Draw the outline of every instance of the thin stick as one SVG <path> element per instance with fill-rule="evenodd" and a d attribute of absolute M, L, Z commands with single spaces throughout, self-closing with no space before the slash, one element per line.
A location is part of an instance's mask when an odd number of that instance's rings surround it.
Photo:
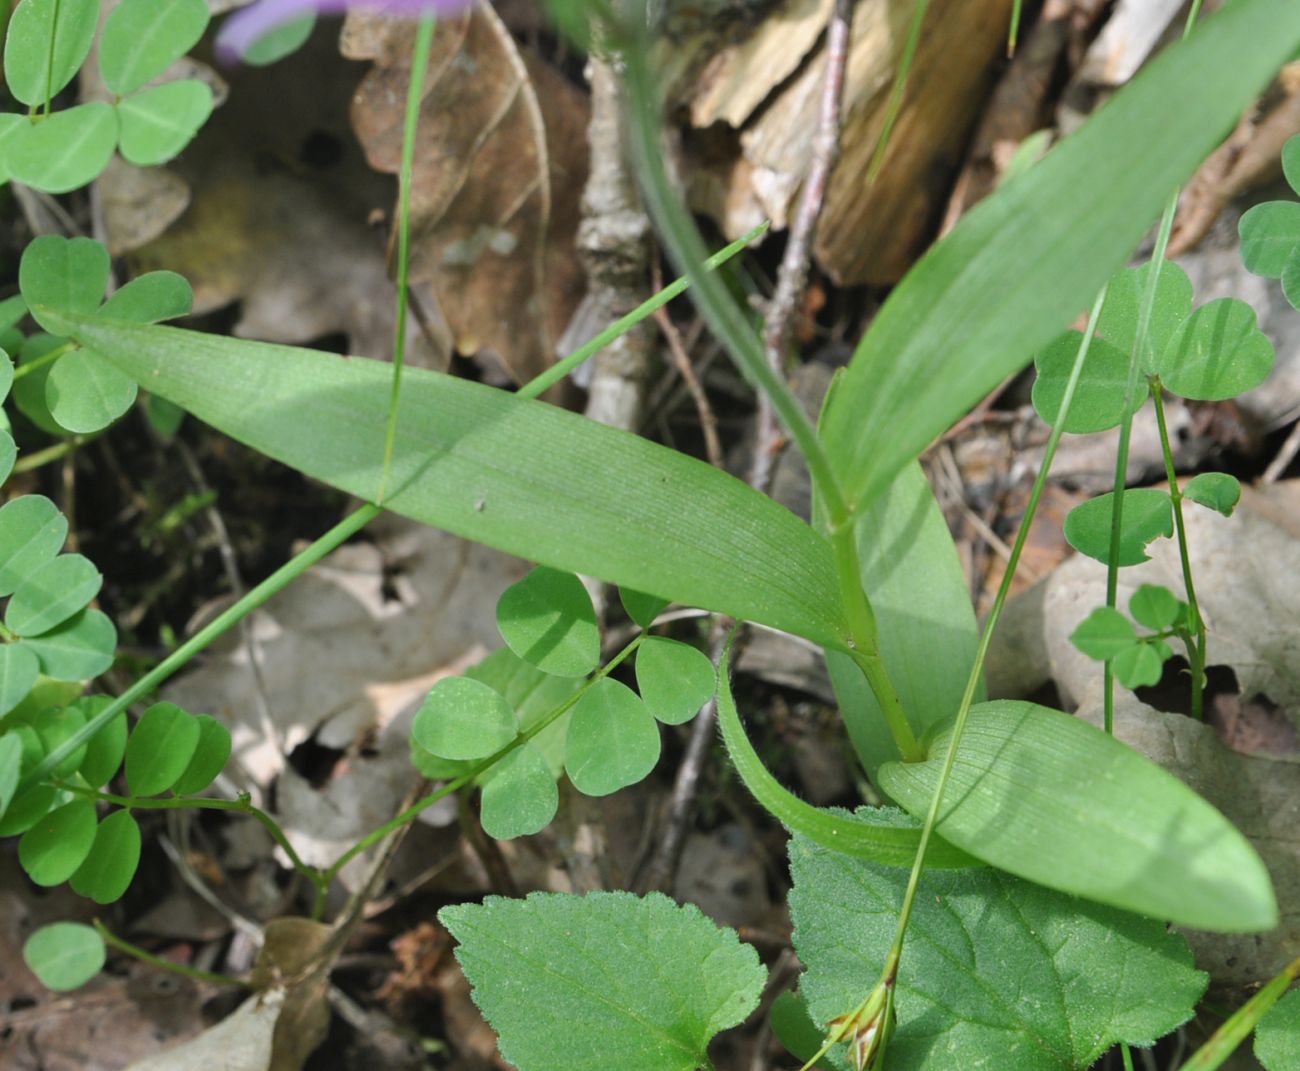
<path fill-rule="evenodd" d="M 717 426 L 717 420 L 705 391 L 693 367 L 679 331 L 663 307 L 655 310 L 654 317 L 663 335 L 676 368 L 693 399 L 704 438 L 706 457 L 713 466 L 722 469 L 724 462 Z M 652 267 L 652 285 L 657 290 L 662 289 L 661 269 L 657 257 Z"/>

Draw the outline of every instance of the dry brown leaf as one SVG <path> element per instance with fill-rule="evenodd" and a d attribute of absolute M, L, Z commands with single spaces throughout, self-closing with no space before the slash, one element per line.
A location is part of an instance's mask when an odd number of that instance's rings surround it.
<path fill-rule="evenodd" d="M 479 3 L 470 14 L 440 22 L 434 44 L 415 150 L 415 174 L 411 198 L 411 281 L 428 285 L 461 355 L 490 354 L 502 363 L 517 382 L 527 381 L 555 361 L 554 345 L 578 303 L 582 282 L 574 244 L 586 167 L 587 100 L 554 70 L 520 50 L 490 6 Z M 410 65 L 411 35 L 407 26 L 371 15 L 351 13 L 345 26 L 341 49 L 350 58 L 374 61 L 352 102 L 353 125 L 374 169 L 398 172 Z"/>

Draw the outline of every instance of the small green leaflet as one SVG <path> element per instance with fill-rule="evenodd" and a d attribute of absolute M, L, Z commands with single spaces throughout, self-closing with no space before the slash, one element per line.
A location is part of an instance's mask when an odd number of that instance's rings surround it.
<path fill-rule="evenodd" d="M 1133 489 L 1125 491 L 1117 565 L 1122 566 L 1136 565 L 1149 559 L 1144 550 L 1148 543 L 1161 536 L 1171 536 L 1173 532 L 1172 504 L 1166 492 L 1154 489 Z M 1109 562 L 1114 493 L 1106 493 L 1076 506 L 1067 516 L 1064 526 L 1064 534 L 1070 545 L 1080 552 L 1105 564 Z"/>
<path fill-rule="evenodd" d="M 1071 642 L 1082 652 L 1092 658 L 1102 661 L 1111 659 L 1137 642 L 1136 632 L 1130 621 L 1117 611 L 1106 607 L 1098 607 L 1091 612 L 1070 636 Z"/>
<path fill-rule="evenodd" d="M 62 312 L 92 313 L 99 308 L 109 279 L 110 263 L 106 247 L 86 237 L 69 239 L 46 234 L 35 239 L 25 248 L 20 262 L 19 283 L 22 294 L 38 323 L 55 334 L 59 334 L 58 326 L 48 327 L 40 310 L 47 307 Z"/>
<path fill-rule="evenodd" d="M 574 786 L 586 795 L 603 796 L 638 782 L 651 772 L 659 759 L 661 744 L 658 725 L 642 699 L 624 685 L 607 677 L 595 681 L 573 708 L 565 749 L 565 768 Z"/>
<path fill-rule="evenodd" d="M 1129 362 L 1128 354 L 1103 338 L 1093 338 L 1089 348 L 1064 431 L 1078 434 L 1102 431 L 1118 425 L 1123 417 Z M 1084 337 L 1080 332 L 1072 331 L 1061 336 L 1035 357 L 1036 376 L 1032 390 L 1032 400 L 1035 410 L 1045 423 L 1055 426 L 1074 362 Z M 1140 380 L 1134 408 L 1140 407 L 1147 394 L 1146 382 Z"/>
<path fill-rule="evenodd" d="M 163 163 L 175 157 L 191 140 L 211 114 L 214 104 L 213 91 L 204 83 L 191 78 L 162 84 L 125 97 L 117 105 L 120 128 L 120 150 L 124 159 L 138 166 L 151 166 Z"/>
<path fill-rule="evenodd" d="M 173 787 L 187 770 L 200 742 L 201 730 L 197 719 L 174 704 L 163 702 L 151 706 L 140 719 L 131 733 L 126 746 L 125 757 L 127 782 L 132 794 L 141 797 L 155 796 Z"/>
<path fill-rule="evenodd" d="M 1300 308 L 1300 204 L 1288 201 L 1274 201 L 1255 206 L 1244 214 L 1239 223 L 1242 260 L 1249 271 L 1262 276 L 1281 280 L 1284 294 L 1294 307 Z M 1300 135 L 1290 139 L 1283 148 L 1282 163 L 1288 181 L 1295 192 L 1300 195 Z"/>
<path fill-rule="evenodd" d="M 448 677 L 436 683 L 429 691 L 413 722 L 412 736 L 416 743 L 435 756 L 453 760 L 470 760 L 486 758 L 512 742 L 517 734 L 515 713 L 503 697 L 488 685 L 466 677 Z"/>
<path fill-rule="evenodd" d="M 128 735 L 127 717 L 124 710 L 109 721 L 87 741 L 85 755 L 77 770 L 90 787 L 98 789 L 109 781 L 117 772 L 124 758 Z M 84 715 L 85 721 L 90 721 L 111 703 L 112 699 L 106 696 L 91 696 L 80 699 L 74 704 Z"/>
<path fill-rule="evenodd" d="M 635 668 L 638 689 L 642 698 L 655 717 L 666 724 L 682 724 L 692 719 L 713 695 L 716 687 L 716 676 L 714 668 L 708 657 L 700 651 L 681 642 L 659 637 L 648 637 L 637 651 Z"/>
<path fill-rule="evenodd" d="M 1198 929 L 1225 932 L 1263 931 L 1277 925 L 1277 906 L 1269 875 L 1254 848 L 1222 814 L 1179 780 L 1131 748 L 1081 720 L 1033 703 L 1001 700 L 973 706 L 951 772 L 936 830 L 952 843 L 991 864 L 1048 887 Z M 952 729 L 935 736 L 925 763 L 886 763 L 879 771 L 880 787 L 914 815 L 927 814 L 945 759 Z"/>
<path fill-rule="evenodd" d="M 102 969 L 106 958 L 106 948 L 100 935 L 90 927 L 79 923 L 61 922 L 43 927 L 32 934 L 25 943 L 23 954 L 27 965 L 43 984 L 52 990 L 63 991 L 74 989 L 86 983 Z"/>
<path fill-rule="evenodd" d="M 101 101 L 78 105 L 55 113 L 38 123 L 24 122 L 14 127 L 5 140 L 4 165 L 13 179 L 49 193 L 66 193 L 86 185 L 98 176 L 108 164 L 118 141 L 118 124 L 116 111 L 111 104 Z"/>
<path fill-rule="evenodd" d="M 138 323 L 153 323 L 189 315 L 193 305 L 193 293 L 189 283 L 182 275 L 168 271 L 151 271 L 129 281 L 113 293 L 98 310 L 98 314 L 108 319 L 125 320 Z"/>
<path fill-rule="evenodd" d="M 64 430 L 79 434 L 89 434 L 106 428 L 129 410 L 137 395 L 137 384 L 91 351 L 77 350 L 60 357 L 50 371 L 45 383 L 46 402 L 51 414 Z"/>
<path fill-rule="evenodd" d="M 155 78 L 199 41 L 209 21 L 209 9 L 205 0 L 123 0 L 110 13 L 103 30 L 100 48 L 100 65 L 104 82 L 108 89 L 119 95 L 131 93 Z"/>
<path fill-rule="evenodd" d="M 269 31 L 252 44 L 243 57 L 243 62 L 250 66 L 264 66 L 274 63 L 299 49 L 309 38 L 316 22 L 316 12 L 312 10 Z"/>
<path fill-rule="evenodd" d="M 7 31 L 4 56 L 5 79 L 10 91 L 16 99 L 31 107 L 44 106 L 71 81 L 84 62 L 90 50 L 97 25 L 100 5 L 99 0 L 25 0 L 13 13 Z"/>
<path fill-rule="evenodd" d="M 648 628 L 657 616 L 668 604 L 668 600 L 663 599 L 626 588 L 619 588 L 619 594 L 621 603 L 631 619 L 643 628 Z"/>
<path fill-rule="evenodd" d="M 5 626 L 19 636 L 38 636 L 55 628 L 86 607 L 99 591 L 104 578 L 89 560 L 78 554 L 65 554 L 54 558 L 32 571 L 12 595 L 5 613 Z"/>
<path fill-rule="evenodd" d="M 137 869 L 141 852 L 141 833 L 138 825 L 128 810 L 116 810 L 100 822 L 88 855 L 69 880 L 74 891 L 100 904 L 114 903 L 125 893 Z"/>
<path fill-rule="evenodd" d="M 53 502 L 41 495 L 24 495 L 10 501 L 0 508 L 0 596 L 10 595 L 37 570 L 56 555 L 66 539 L 68 523 Z"/>
<path fill-rule="evenodd" d="M 4 815 L 14 795 L 21 773 L 23 747 L 21 739 L 16 733 L 10 732 L 0 737 L 0 818 Z"/>
<path fill-rule="evenodd" d="M 1108 284 L 1107 297 L 1098 324 L 1098 333 L 1125 354 L 1125 367 L 1135 345 L 1141 306 L 1153 265 L 1148 263 L 1135 268 L 1121 269 Z M 1194 291 L 1189 277 L 1181 266 L 1167 261 L 1161 262 L 1147 338 L 1147 351 L 1143 356 L 1142 369 L 1149 372 L 1151 360 L 1165 349 L 1192 310 Z"/>
<path fill-rule="evenodd" d="M 767 975 L 753 949 L 739 941 L 734 931 L 720 929 L 692 905 L 680 906 L 658 892 L 642 898 L 623 892 L 595 892 L 582 896 L 536 893 L 521 901 L 488 896 L 481 905 L 447 906 L 438 917 L 459 943 L 455 954 L 474 989 L 474 1000 L 499 1036 L 502 1056 L 521 1071 L 693 1071 L 708 1064 L 707 1048 L 715 1033 L 739 1023 L 755 1008 Z"/>
<path fill-rule="evenodd" d="M 1284 995 L 1263 1018 L 1256 1029 L 1254 1047 L 1255 1056 L 1267 1071 L 1296 1071 L 1300 1066 L 1300 990 L 1293 989 Z"/>
<path fill-rule="evenodd" d="M 579 579 L 571 573 L 542 566 L 535 569 L 504 592 L 496 607 L 498 628 L 507 644 L 519 657 L 548 673 L 565 677 L 584 677 L 599 665 L 600 655 L 599 629 L 590 597 Z"/>
<path fill-rule="evenodd" d="M 1135 620 L 1146 627 L 1157 631 L 1169 628 L 1178 620 L 1183 604 L 1169 589 L 1159 585 L 1144 584 L 1139 586 L 1130 598 L 1129 609 Z"/>
<path fill-rule="evenodd" d="M 1112 666 L 1115 675 L 1119 682 L 1130 689 L 1158 684 L 1161 679 L 1164 661 L 1159 650 L 1147 643 L 1138 643 L 1115 656 Z M 1169 650 L 1167 646 L 1163 650 Z"/>
<path fill-rule="evenodd" d="M 1236 478 L 1224 473 L 1210 472 L 1197 475 L 1182 489 L 1183 496 L 1201 505 L 1214 510 L 1226 517 L 1231 516 L 1240 500 L 1241 488 Z"/>
<path fill-rule="evenodd" d="M 19 644 L 6 644 L 0 647 L 0 715 L 8 713 L 27 695 L 40 673 L 39 661 L 34 653 Z"/>
<path fill-rule="evenodd" d="M 484 776 L 480 817 L 484 831 L 491 837 L 504 840 L 539 832 L 551 822 L 558 808 L 559 794 L 555 777 L 542 752 L 530 742 L 519 747 L 497 763 Z"/>
<path fill-rule="evenodd" d="M 110 618 L 98 609 L 88 608 L 77 613 L 55 628 L 35 637 L 25 638 L 19 646 L 33 654 L 39 661 L 41 672 L 47 676 L 61 681 L 78 681 L 93 678 L 108 669 L 114 658 L 118 634 Z"/>
<path fill-rule="evenodd" d="M 1153 370 L 1168 390 L 1185 398 L 1204 401 L 1226 400 L 1259 386 L 1271 372 L 1275 357 L 1272 343 L 1258 327 L 1255 311 L 1243 301 L 1225 298 L 1211 301 L 1195 311 L 1165 348 L 1156 356 Z"/>
<path fill-rule="evenodd" d="M 936 1071 L 991 1066 L 1001 1071 L 1085 1071 L 1117 1040 L 1146 1045 L 1189 1019 L 1208 979 L 1194 968 L 1185 940 L 1159 922 L 1086 902 L 1030 884 L 995 869 L 925 872 L 915 904 L 896 994 L 897 1028 L 887 1054 L 887 1071 Z M 856 1006 L 879 975 L 893 937 L 909 872 L 852 859 L 795 837 L 789 850 L 794 887 L 790 897 L 795 949 L 806 970 L 800 985 L 814 1021 L 822 1024 Z"/>
<path fill-rule="evenodd" d="M 193 795 L 207 788 L 221 772 L 230 756 L 232 745 L 230 732 L 211 715 L 200 714 L 195 716 L 199 729 L 199 738 L 189 762 L 172 787 L 176 795 Z"/>
<path fill-rule="evenodd" d="M 65 804 L 41 818 L 26 831 L 19 842 L 19 861 L 33 882 L 42 886 L 53 886 L 68 880 L 77 870 L 90 852 L 98 826 L 94 802 L 82 799 Z"/>

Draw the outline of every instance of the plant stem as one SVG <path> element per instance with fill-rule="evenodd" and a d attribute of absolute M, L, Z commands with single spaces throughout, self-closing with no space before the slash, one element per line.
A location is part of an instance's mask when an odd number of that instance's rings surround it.
<path fill-rule="evenodd" d="M 35 768 L 22 778 L 21 786 L 26 787 L 49 775 L 56 767 L 129 705 L 149 694 L 196 655 L 232 627 L 375 518 L 383 511 L 377 505 L 365 504 L 315 541 L 179 647 L 45 757 Z"/>
<path fill-rule="evenodd" d="M 1120 1050 L 1124 1071 L 1134 1071 L 1134 1066 L 1131 1051 L 1129 1047 L 1125 1042 L 1120 1042 Z"/>
<path fill-rule="evenodd" d="M 1176 529 L 1182 571 L 1188 606 L 1188 628 L 1190 634 L 1186 641 L 1192 677 L 1191 711 L 1194 719 L 1203 720 L 1203 700 L 1207 639 L 1205 622 L 1200 612 L 1194 585 L 1183 511 L 1183 496 L 1177 481 L 1163 402 L 1163 389 L 1158 377 L 1152 377 L 1150 383 Z"/>
<path fill-rule="evenodd" d="M 112 933 L 99 919 L 93 919 L 94 928 L 106 944 L 135 958 L 153 966 L 197 981 L 214 984 L 235 986 L 250 989 L 254 988 L 250 982 L 228 975 L 205 971 L 174 962 L 149 952 Z"/>
<path fill-rule="evenodd" d="M 85 798 L 113 804 L 129 810 L 155 810 L 202 809 L 237 812 L 254 818 L 263 826 L 278 846 L 284 850 L 294 868 L 320 889 L 323 881 L 322 872 L 303 861 L 280 826 L 269 814 L 252 804 L 248 797 L 243 795 L 234 800 L 190 796 L 145 798 L 127 797 L 106 793 L 65 782 L 54 782 L 57 788 Z"/>
<path fill-rule="evenodd" d="M 1022 0 L 1014 0 L 1008 36 L 1007 49 L 1008 58 L 1014 57 L 1018 44 L 1018 36 L 1022 13 Z"/>
<path fill-rule="evenodd" d="M 1182 1067 L 1180 1071 L 1216 1071 L 1255 1028 L 1263 1017 L 1289 989 L 1293 981 L 1300 976 L 1300 958 L 1297 958 L 1266 984 L 1244 1005 L 1231 1015 Z"/>
<path fill-rule="evenodd" d="M 76 347 L 73 342 L 67 342 L 31 360 L 17 366 L 13 371 L 12 379 L 15 381 L 53 362 Z"/>
<path fill-rule="evenodd" d="M 385 500 L 395 449 L 399 400 L 404 362 L 409 300 L 410 204 L 415 144 L 425 79 L 434 36 L 436 21 L 433 16 L 427 15 L 421 18 L 417 29 L 409 78 L 400 168 L 397 228 L 397 264 L 396 279 L 397 299 L 391 392 L 381 475 L 375 501 L 378 506 Z"/>
<path fill-rule="evenodd" d="M 502 759 L 534 738 L 574 706 L 595 683 L 606 676 L 634 652 L 645 638 L 645 633 L 640 633 L 593 675 L 580 689 L 497 752 L 480 762 L 460 776 L 444 784 L 368 834 L 349 848 L 323 872 L 312 917 L 320 918 L 323 913 L 325 895 L 331 882 L 351 860 L 398 829 L 435 803 L 469 784 Z"/>

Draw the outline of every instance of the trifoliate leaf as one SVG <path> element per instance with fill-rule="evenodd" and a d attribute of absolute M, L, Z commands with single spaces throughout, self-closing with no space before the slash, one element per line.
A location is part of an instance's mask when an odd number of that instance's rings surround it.
<path fill-rule="evenodd" d="M 162 73 L 171 63 L 190 50 L 200 39 L 209 22 L 209 9 L 205 0 L 123 0 L 110 12 L 101 36 L 100 63 L 103 80 L 108 89 L 119 95 L 133 92 Z"/>
<path fill-rule="evenodd" d="M 648 628 L 657 616 L 668 604 L 668 600 L 629 589 L 620 588 L 619 592 L 621 603 L 630 618 L 643 628 Z"/>
<path fill-rule="evenodd" d="M 1269 375 L 1275 360 L 1273 344 L 1259 328 L 1253 307 L 1238 299 L 1217 299 L 1196 310 L 1164 349 L 1158 353 L 1152 369 L 1169 391 L 1182 397 L 1202 401 L 1226 400 L 1259 386 Z"/>
<path fill-rule="evenodd" d="M 9 90 L 16 99 L 31 107 L 44 106 L 71 81 L 84 62 L 92 45 L 100 8 L 99 0 L 25 0 L 13 13 L 8 27 L 4 56 L 4 71 Z"/>
<path fill-rule="evenodd" d="M 174 704 L 163 702 L 150 706 L 130 733 L 125 753 L 126 777 L 132 795 L 142 798 L 159 794 L 174 786 L 188 767 L 198 745 L 201 732 L 198 719 Z"/>
<path fill-rule="evenodd" d="M 484 831 L 493 838 L 505 840 L 540 832 L 552 821 L 558 808 L 559 794 L 554 775 L 543 754 L 530 742 L 513 751 L 488 771 L 484 778 L 480 816 Z"/>
<path fill-rule="evenodd" d="M 94 841 L 97 827 L 95 804 L 88 800 L 80 799 L 64 805 L 44 816 L 25 833 L 19 842 L 19 862 L 33 882 L 42 886 L 53 886 L 68 880 L 86 858 Z"/>
<path fill-rule="evenodd" d="M 1131 354 L 1135 342 L 1143 296 L 1153 266 L 1149 263 L 1136 268 L 1122 270 L 1111 280 L 1103 309 L 1098 321 L 1098 333 L 1126 355 Z M 1161 352 L 1191 312 L 1194 293 L 1189 277 L 1179 265 L 1166 261 L 1161 263 L 1142 367 L 1145 372 L 1150 357 Z"/>
<path fill-rule="evenodd" d="M 99 310 L 99 315 L 107 319 L 124 320 L 140 323 L 154 323 L 189 315 L 193 305 L 193 292 L 187 280 L 177 273 L 168 271 L 151 271 L 131 280 L 114 292 Z"/>
<path fill-rule="evenodd" d="M 713 695 L 716 687 L 716 672 L 707 655 L 689 645 L 665 638 L 649 637 L 641 645 L 636 654 L 636 679 L 640 695 L 656 718 L 667 724 L 681 724 L 692 719 Z"/>
<path fill-rule="evenodd" d="M 1097 607 L 1085 618 L 1070 636 L 1070 640 L 1078 649 L 1091 658 L 1103 661 L 1110 659 L 1137 642 L 1137 635 L 1130 621 L 1116 610 L 1105 607 Z"/>
<path fill-rule="evenodd" d="M 1102 338 L 1094 338 L 1091 342 L 1063 431 L 1079 434 L 1101 431 L 1118 425 L 1123 419 L 1129 360 L 1128 353 Z M 1043 421 L 1052 426 L 1056 425 L 1067 385 L 1084 335 L 1073 331 L 1063 335 L 1035 358 L 1036 376 L 1032 391 L 1032 401 L 1036 411 Z M 1133 408 L 1139 408 L 1147 394 L 1146 381 L 1139 380 Z"/>
<path fill-rule="evenodd" d="M 57 922 L 35 931 L 26 941 L 23 952 L 25 963 L 47 988 L 56 991 L 67 991 L 85 984 L 101 970 L 106 959 L 106 948 L 101 936 L 91 927 L 79 923 Z"/>
<path fill-rule="evenodd" d="M 565 768 L 574 786 L 586 795 L 603 796 L 638 782 L 651 772 L 659 759 L 661 743 L 658 725 L 642 699 L 624 685 L 607 677 L 596 681 L 577 703 L 572 711 L 565 751 Z"/>
<path fill-rule="evenodd" d="M 1182 603 L 1169 589 L 1160 585 L 1142 584 L 1130 597 L 1129 610 L 1135 620 L 1140 624 L 1155 631 L 1161 631 L 1171 627 L 1178 618 Z"/>
<path fill-rule="evenodd" d="M 53 417 L 64 430 L 79 434 L 89 434 L 106 428 L 127 412 L 135 400 L 138 389 L 136 383 L 93 352 L 86 350 L 76 350 L 61 357 L 50 371 L 45 384 L 46 402 Z"/>
<path fill-rule="evenodd" d="M 575 575 L 546 567 L 538 567 L 503 593 L 497 607 L 498 628 L 507 645 L 521 658 L 546 672 L 565 677 L 584 677 L 598 666 L 600 657 L 600 637 L 594 609 L 587 591 Z"/>
<path fill-rule="evenodd" d="M 232 741 L 229 730 L 209 714 L 195 715 L 199 728 L 199 737 L 190 761 L 172 787 L 176 795 L 193 795 L 208 787 L 222 771 L 231 753 Z"/>
<path fill-rule="evenodd" d="M 1147 1044 L 1189 1019 L 1208 977 L 1194 968 L 1185 940 L 1158 921 L 1080 901 L 990 869 L 923 873 L 896 991 L 897 1028 L 887 1053 L 888 1071 L 933 1071 L 996 1066 L 999 1071 L 1085 1071 L 1114 1043 Z M 790 896 L 794 946 L 806 970 L 799 984 L 814 1021 L 821 1024 L 856 1007 L 879 976 L 893 937 L 909 872 L 852 859 L 795 837 L 789 849 L 794 888 Z"/>
<path fill-rule="evenodd" d="M 103 171 L 111 158 L 118 139 L 117 115 L 112 105 L 99 101 L 75 106 L 56 112 L 35 125 L 25 122 L 13 128 L 5 142 L 4 164 L 12 179 L 49 193 L 66 193 L 89 184 Z M 49 319 L 53 310 L 37 309 L 33 304 L 32 315 L 46 328 L 60 334 L 64 333 L 58 321 Z"/>
<path fill-rule="evenodd" d="M 1239 228 L 1242 261 L 1249 272 L 1269 278 L 1280 278 L 1300 241 L 1300 203 L 1276 201 L 1258 205 L 1248 210 L 1240 219 Z"/>
<path fill-rule="evenodd" d="M 141 853 L 141 834 L 138 824 L 128 810 L 116 810 L 100 822 L 88 855 L 69 880 L 74 891 L 100 904 L 108 904 L 120 899 L 129 886 L 138 866 Z"/>
<path fill-rule="evenodd" d="M 1226 517 L 1232 515 L 1241 497 L 1241 486 L 1236 478 L 1225 473 L 1210 472 L 1197 475 L 1183 488 L 1182 493 L 1184 497 L 1216 511 Z"/>
<path fill-rule="evenodd" d="M 181 152 L 210 116 L 214 106 L 214 98 L 211 87 L 193 78 L 165 83 L 133 94 L 118 101 L 117 108 L 120 124 L 120 151 L 124 159 L 138 166 L 153 166 L 170 160 Z"/>
<path fill-rule="evenodd" d="M 66 537 L 68 528 L 67 520 L 49 499 L 39 495 L 25 495 L 10 501 L 0 508 L 0 596 L 10 595 L 38 569 L 56 556 Z"/>
<path fill-rule="evenodd" d="M 715 1033 L 740 1023 L 756 1005 L 767 975 L 752 948 L 740 943 L 734 931 L 720 929 L 692 905 L 680 906 L 658 892 L 641 899 L 628 893 L 593 892 L 583 896 L 535 893 L 520 901 L 488 896 L 482 904 L 445 907 L 438 917 L 459 943 L 455 954 L 474 989 L 474 999 L 499 1037 L 502 1056 L 521 1071 L 692 1071 L 708 1064 L 707 1047 Z"/>
<path fill-rule="evenodd" d="M 54 558 L 32 572 L 15 591 L 6 609 L 5 626 L 20 636 L 39 636 L 59 626 L 86 607 L 99 591 L 104 579 L 91 561 L 78 554 L 65 554 Z"/>
<path fill-rule="evenodd" d="M 1124 495 L 1118 559 L 1118 566 L 1136 565 L 1148 560 L 1144 547 L 1156 538 L 1173 534 L 1172 506 L 1167 492 L 1154 489 L 1127 490 Z M 1070 545 L 1080 552 L 1105 564 L 1109 561 L 1114 494 L 1107 493 L 1076 506 L 1067 516 L 1064 526 L 1064 534 Z"/>
<path fill-rule="evenodd" d="M 0 715 L 8 713 L 27 695 L 40 673 L 39 661 L 34 653 L 19 644 L 6 644 L 0 647 Z"/>
<path fill-rule="evenodd" d="M 479 681 L 462 676 L 441 679 L 431 688 L 415 717 L 412 729 L 413 739 L 422 747 L 436 756 L 454 760 L 485 759 L 510 743 L 517 734 L 515 713 L 499 693 Z"/>
<path fill-rule="evenodd" d="M 1145 643 L 1138 643 L 1117 654 L 1112 661 L 1112 668 L 1117 680 L 1127 688 L 1149 687 L 1159 683 L 1163 672 L 1163 660 L 1153 647 Z"/>
<path fill-rule="evenodd" d="M 1267 1071 L 1296 1071 L 1300 1066 L 1300 990 L 1293 989 L 1281 997 L 1262 1019 L 1256 1029 L 1254 1045 L 1255 1056 Z M 1300 171 L 1300 160 L 1296 168 Z"/>

